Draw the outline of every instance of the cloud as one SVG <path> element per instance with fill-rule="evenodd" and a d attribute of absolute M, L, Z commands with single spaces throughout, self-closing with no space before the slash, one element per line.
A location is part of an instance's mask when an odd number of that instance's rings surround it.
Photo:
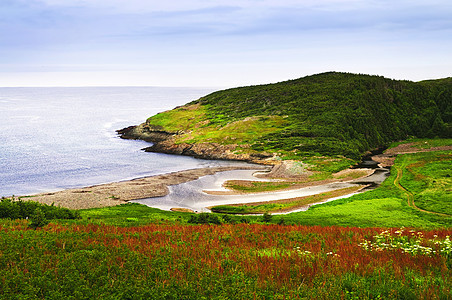
<path fill-rule="evenodd" d="M 196 10 L 219 6 L 233 6 L 245 8 L 280 7 L 331 7 L 337 9 L 354 6 L 366 3 L 364 0 L 278 0 L 231 0 L 227 1 L 221 0 L 195 0 L 173 1 L 145 0 L 129 0 L 126 2 L 122 0 L 31 0 L 48 6 L 59 7 L 75 7 L 98 8 L 128 13 L 133 12 L 177 11 L 186 10 Z"/>
<path fill-rule="evenodd" d="M 0 16 L 0 32 L 9 32 L 9 42 L 21 39 L 34 41 L 33 36 L 38 36 L 46 41 L 67 42 L 69 37 L 75 41 L 87 41 L 97 38 L 108 37 L 165 36 L 194 36 L 255 35 L 274 33 L 284 34 L 303 33 L 313 30 L 332 30 L 336 31 L 360 30 L 371 28 L 383 31 L 402 30 L 452 30 L 452 6 L 445 1 L 376 1 L 350 0 L 307 1 L 283 0 L 214 1 L 196 0 L 180 1 L 108 0 L 36 0 L 20 1 L 2 0 Z"/>
<path fill-rule="evenodd" d="M 304 66 L 322 62 L 322 68 L 328 70 L 349 65 L 363 66 L 393 64 L 395 60 L 410 64 L 418 64 L 422 57 L 436 57 L 430 64 L 451 60 L 447 50 L 452 46 L 452 3 L 448 0 L 284 0 L 187 0 L 183 1 L 125 0 L 0 0 L 0 64 L 7 65 L 16 72 L 27 69 L 34 72 L 41 69 L 55 70 L 59 72 L 103 69 L 122 71 L 142 68 L 162 73 L 166 66 L 171 65 L 171 70 L 184 69 L 227 69 L 231 75 L 234 69 L 273 68 L 281 74 L 290 69 L 293 74 Z M 379 55 L 384 57 L 378 62 Z"/>

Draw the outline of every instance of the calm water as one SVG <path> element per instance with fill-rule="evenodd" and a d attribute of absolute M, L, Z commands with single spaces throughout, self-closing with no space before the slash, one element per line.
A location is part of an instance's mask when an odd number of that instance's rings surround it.
<path fill-rule="evenodd" d="M 207 89 L 136 87 L 102 87 L 98 88 L 0 88 L 0 196 L 22 195 L 97 184 L 206 166 L 234 164 L 230 162 L 207 161 L 186 157 L 142 152 L 140 149 L 150 144 L 140 141 L 122 140 L 116 136 L 115 130 L 131 125 L 142 123 L 149 116 L 196 99 L 213 91 Z"/>

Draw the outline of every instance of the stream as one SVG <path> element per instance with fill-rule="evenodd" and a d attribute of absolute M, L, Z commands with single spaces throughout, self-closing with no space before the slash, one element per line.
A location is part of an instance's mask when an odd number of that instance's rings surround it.
<path fill-rule="evenodd" d="M 291 190 L 259 193 L 234 195 L 216 195 L 208 194 L 202 191 L 208 190 L 213 191 L 224 191 L 223 183 L 228 180 L 239 179 L 239 180 L 270 181 L 267 179 L 258 178 L 252 175 L 262 170 L 239 170 L 220 172 L 215 174 L 202 177 L 196 180 L 176 185 L 170 186 L 168 195 L 161 197 L 155 197 L 130 201 L 165 210 L 169 210 L 172 208 L 185 208 L 190 209 L 196 212 L 211 212 L 207 207 L 218 205 L 269 201 L 307 196 L 331 191 L 359 185 L 370 185 L 361 191 L 362 192 L 379 186 L 389 175 L 389 169 L 379 167 L 377 163 L 367 157 L 358 165 L 354 168 L 368 168 L 375 169 L 374 173 L 367 177 L 347 182 L 339 182 L 320 185 Z M 356 193 L 326 200 L 322 203 L 342 198 L 348 197 Z M 307 210 L 311 205 L 295 210 L 291 212 Z"/>

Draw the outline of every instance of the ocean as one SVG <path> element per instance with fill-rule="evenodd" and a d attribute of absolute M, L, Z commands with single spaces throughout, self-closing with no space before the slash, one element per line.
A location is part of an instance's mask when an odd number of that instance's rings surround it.
<path fill-rule="evenodd" d="M 142 123 L 150 116 L 197 99 L 214 90 L 203 88 L 121 87 L 68 87 L 66 88 L 0 88 L 0 196 L 26 195 L 112 182 L 194 168 L 236 164 L 235 162 L 202 160 L 189 157 L 143 152 L 142 148 L 150 145 L 146 142 L 120 139 L 114 131 L 128 126 Z"/>

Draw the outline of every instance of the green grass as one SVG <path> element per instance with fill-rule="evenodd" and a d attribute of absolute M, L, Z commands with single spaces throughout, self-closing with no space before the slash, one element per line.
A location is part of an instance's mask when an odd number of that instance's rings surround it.
<path fill-rule="evenodd" d="M 403 164 L 405 165 L 406 173 L 400 182 L 406 189 L 415 194 L 414 201 L 419 208 L 433 212 L 444 213 L 452 216 L 452 151 L 446 152 L 435 152 L 419 153 L 408 156 L 403 156 L 401 159 Z"/>
<path fill-rule="evenodd" d="M 437 180 L 444 180 L 443 176 L 451 166 L 450 152 L 429 152 L 422 153 L 399 155 L 390 177 L 384 181 L 382 185 L 376 189 L 344 199 L 337 200 L 325 204 L 313 206 L 306 212 L 294 213 L 285 216 L 286 221 L 309 225 L 319 225 L 328 226 L 332 225 L 370 227 L 374 226 L 393 227 L 403 226 L 408 227 L 431 228 L 444 227 L 448 228 L 452 226 L 452 217 L 425 213 L 408 206 L 406 194 L 394 185 L 394 181 L 397 175 L 396 168 L 404 168 L 403 177 L 401 181 L 402 185 L 415 195 L 415 203 L 420 207 L 439 212 L 449 212 L 450 202 L 450 186 L 448 177 L 444 178 L 448 183 L 444 185 L 436 185 L 429 190 L 428 183 Z M 407 167 L 414 164 L 424 165 L 425 161 L 430 161 L 421 172 L 430 176 L 415 179 L 414 175 L 407 171 Z M 432 161 L 441 161 L 441 172 L 438 165 Z M 426 205 L 420 200 L 425 201 Z M 446 155 L 448 159 L 444 160 Z"/>
<path fill-rule="evenodd" d="M 149 118 L 146 123 L 154 129 L 180 133 L 176 139 L 176 143 L 202 143 L 207 142 L 225 144 L 237 144 L 253 143 L 260 137 L 266 134 L 270 134 L 282 129 L 283 124 L 286 123 L 285 118 L 278 116 L 256 116 L 239 120 L 234 120 L 224 123 L 218 123 L 221 115 L 217 115 L 213 120 L 209 119 L 206 115 L 210 106 L 189 105 L 169 111 L 163 112 Z"/>
<path fill-rule="evenodd" d="M 136 203 L 128 203 L 117 206 L 101 208 L 79 210 L 80 214 L 83 219 L 83 223 L 104 224 L 122 226 L 138 226 L 153 223 L 185 223 L 189 218 L 191 214 L 189 213 L 165 211 Z"/>
<path fill-rule="evenodd" d="M 350 201 L 342 203 L 337 203 L 333 206 L 329 206 L 325 205 L 316 207 L 311 207 L 308 212 L 288 214 L 286 220 L 308 225 L 336 226 L 350 226 L 371 227 L 375 226 L 384 227 L 406 227 L 427 228 L 442 227 L 445 225 L 452 225 L 452 219 L 445 223 L 426 220 L 425 218 L 404 205 L 404 201 L 399 198 L 381 198 L 369 200 L 360 200 L 356 198 Z"/>
<path fill-rule="evenodd" d="M 161 113 L 153 116 L 147 120 L 147 124 L 157 129 L 161 129 L 166 131 L 173 132 L 188 130 L 198 127 L 204 123 L 199 123 L 206 120 L 205 116 L 208 106 L 201 107 L 197 106 L 185 106 Z"/>
<path fill-rule="evenodd" d="M 342 156 L 334 157 L 319 157 L 313 156 L 315 157 L 310 157 L 303 160 L 304 164 L 305 163 L 311 166 L 307 170 L 313 171 L 330 174 L 338 172 L 344 169 L 348 168 L 357 163 L 357 161 Z"/>
<path fill-rule="evenodd" d="M 102 224 L 118 226 L 125 226 L 129 227 L 140 226 L 151 224 L 206 224 L 210 223 L 215 224 L 226 224 L 247 223 L 251 222 L 255 223 L 261 220 L 247 216 L 233 216 L 217 214 L 209 214 L 205 213 L 197 214 L 182 212 L 178 212 L 166 211 L 150 207 L 136 203 L 128 203 L 111 207 L 89 209 L 79 210 L 82 220 L 77 221 L 78 224 Z M 66 221 L 66 223 L 75 223 Z"/>
<path fill-rule="evenodd" d="M 214 123 L 201 127 L 195 128 L 191 127 L 191 132 L 177 139 L 177 142 L 196 143 L 210 142 L 224 144 L 242 144 L 253 143 L 263 135 L 272 133 L 281 130 L 282 126 L 285 122 L 284 118 L 277 116 L 255 116 L 257 117 L 243 119 L 228 123 L 224 126 L 220 126 Z"/>

